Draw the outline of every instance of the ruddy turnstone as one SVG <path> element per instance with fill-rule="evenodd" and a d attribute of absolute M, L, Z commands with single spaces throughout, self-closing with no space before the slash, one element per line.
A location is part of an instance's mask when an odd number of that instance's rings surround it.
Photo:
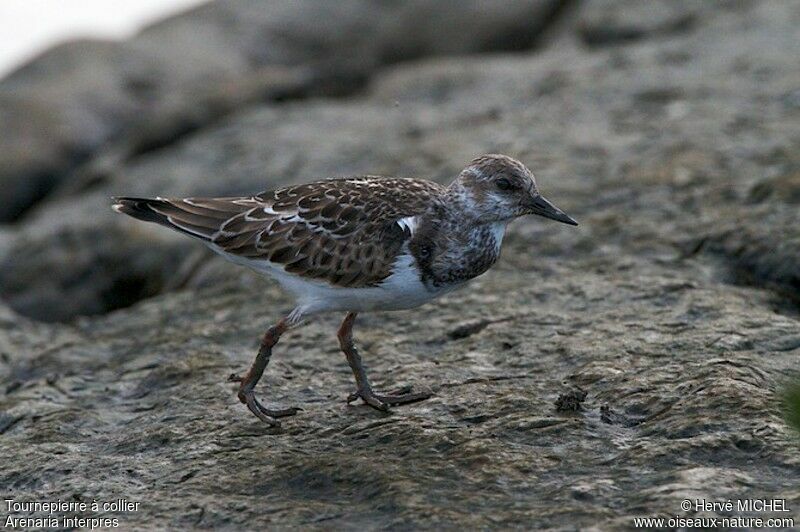
<path fill-rule="evenodd" d="M 532 213 L 574 226 L 578 223 L 540 195 L 532 172 L 520 162 L 508 156 L 491 154 L 475 158 L 447 187 L 427 180 L 368 176 L 338 178 L 297 185 L 243 197 L 173 199 L 116 197 L 113 209 L 138 219 L 157 223 L 196 238 L 227 259 L 273 277 L 296 298 L 296 308 L 266 331 L 254 362 L 244 377 L 231 376 L 231 380 L 240 383 L 238 397 L 261 421 L 278 426 L 277 418 L 295 414 L 298 408 L 268 409 L 255 398 L 254 389 L 270 359 L 272 350 L 283 333 L 307 317 L 327 311 L 347 311 L 338 333 L 338 340 L 356 379 L 356 390 L 348 398 L 348 403 L 360 398 L 374 408 L 385 411 L 391 406 L 429 398 L 429 393 L 378 394 L 373 390 L 353 341 L 352 330 L 358 311 L 411 309 L 447 293 L 487 271 L 497 261 L 507 224 L 518 217 Z"/>

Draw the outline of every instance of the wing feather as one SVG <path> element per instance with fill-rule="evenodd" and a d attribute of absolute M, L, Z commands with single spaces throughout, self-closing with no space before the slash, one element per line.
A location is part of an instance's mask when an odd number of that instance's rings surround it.
<path fill-rule="evenodd" d="M 252 197 L 166 199 L 118 198 L 118 210 L 147 221 L 153 221 L 203 239 L 217 251 L 257 261 L 267 261 L 284 268 L 286 272 L 322 280 L 339 287 L 358 287 L 375 286 L 390 275 L 397 258 L 416 227 L 416 217 L 430 209 L 433 201 L 444 191 L 440 184 L 421 180 L 371 177 L 367 176 L 314 182 L 265 192 Z"/>

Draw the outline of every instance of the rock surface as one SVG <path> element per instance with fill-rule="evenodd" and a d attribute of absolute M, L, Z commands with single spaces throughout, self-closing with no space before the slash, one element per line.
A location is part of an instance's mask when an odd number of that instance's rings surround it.
<path fill-rule="evenodd" d="M 376 69 L 364 95 L 259 102 L 243 97 L 211 123 L 202 120 L 178 139 L 140 153 L 128 148 L 149 135 L 126 137 L 91 156 L 102 174 L 74 173 L 76 182 L 37 204 L 19 223 L 0 233 L 0 291 L 10 307 L 0 309 L 0 448 L 5 459 L 0 482 L 14 500 L 126 499 L 143 503 L 137 512 L 115 514 L 126 528 L 337 528 L 631 528 L 635 516 L 714 515 L 681 511 L 681 500 L 786 499 L 787 516 L 800 521 L 799 436 L 784 420 L 781 390 L 796 372 L 800 351 L 798 194 L 800 7 L 790 2 L 667 3 L 651 18 L 625 9 L 631 2 L 580 3 L 559 24 L 552 44 L 532 53 L 424 60 Z M 339 316 L 323 316 L 290 333 L 280 343 L 257 393 L 268 402 L 305 408 L 277 430 L 262 426 L 237 400 L 227 376 L 247 369 L 262 331 L 292 305 L 273 283 L 212 257 L 182 236 L 117 216 L 107 208 L 112 194 L 186 195 L 246 193 L 321 176 L 361 173 L 420 175 L 446 182 L 477 153 L 506 152 L 529 163 L 547 196 L 582 223 L 577 229 L 528 218 L 512 224 L 499 265 L 465 289 L 415 311 L 361 315 L 354 331 L 374 382 L 385 389 L 407 385 L 434 390 L 435 398 L 382 415 L 363 405 L 345 405 L 353 380 L 334 339 Z M 639 37 L 588 41 L 586 27 L 613 31 L 636 26 Z M 192 36 L 190 19 L 151 30 L 184 43 Z M 426 56 L 436 47 L 417 35 L 404 46 Z M 273 70 L 290 87 L 304 84 L 304 72 Z M 684 18 L 692 23 L 667 31 Z"/>

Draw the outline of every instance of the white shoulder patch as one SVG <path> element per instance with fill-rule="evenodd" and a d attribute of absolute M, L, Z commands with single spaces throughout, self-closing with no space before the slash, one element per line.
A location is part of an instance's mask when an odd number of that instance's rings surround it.
<path fill-rule="evenodd" d="M 396 222 L 404 231 L 407 230 L 413 235 L 414 234 L 418 225 L 418 216 L 412 216 L 399 219 Z"/>

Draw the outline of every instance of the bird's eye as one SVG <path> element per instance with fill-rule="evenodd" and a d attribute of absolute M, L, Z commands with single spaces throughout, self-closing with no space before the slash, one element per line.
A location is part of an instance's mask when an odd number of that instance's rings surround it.
<path fill-rule="evenodd" d="M 502 177 L 495 181 L 497 188 L 504 191 L 512 190 L 517 188 L 508 178 Z"/>

